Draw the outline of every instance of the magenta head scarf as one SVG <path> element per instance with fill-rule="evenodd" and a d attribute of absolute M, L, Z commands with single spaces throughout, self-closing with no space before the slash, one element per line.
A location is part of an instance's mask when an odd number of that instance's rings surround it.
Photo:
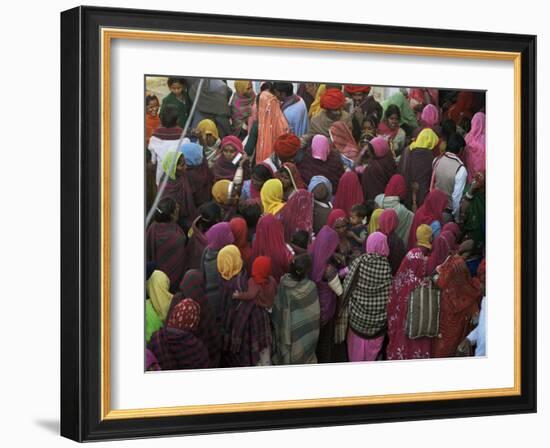
<path fill-rule="evenodd" d="M 243 153 L 243 145 L 240 139 L 235 136 L 231 135 L 228 135 L 222 139 L 220 147 L 223 149 L 228 144 L 233 146 L 239 153 Z"/>
<path fill-rule="evenodd" d="M 326 162 L 330 151 L 330 146 L 328 138 L 320 134 L 318 134 L 313 137 L 311 145 L 312 153 L 312 157 L 319 160 Z"/>
<path fill-rule="evenodd" d="M 399 223 L 398 215 L 394 209 L 389 208 L 384 210 L 380 216 L 378 220 L 378 225 L 379 229 L 384 235 L 388 236 L 395 231 Z"/>
<path fill-rule="evenodd" d="M 231 230 L 230 224 L 226 222 L 222 222 L 214 225 L 206 232 L 207 244 L 207 249 L 217 250 L 221 250 L 224 246 L 229 245 L 234 243 L 234 236 Z"/>
<path fill-rule="evenodd" d="M 389 146 L 387 140 L 382 137 L 374 137 L 370 142 L 373 147 L 375 156 L 378 158 L 381 158 L 385 156 L 389 151 Z"/>
<path fill-rule="evenodd" d="M 308 251 L 312 259 L 312 267 L 310 277 L 315 283 L 320 282 L 323 277 L 328 262 L 336 250 L 339 244 L 339 237 L 336 231 L 327 225 L 322 227 Z"/>
<path fill-rule="evenodd" d="M 390 253 L 388 244 L 387 243 L 387 237 L 382 233 L 377 231 L 369 235 L 366 241 L 366 253 L 371 253 L 381 255 L 387 257 Z"/>
<path fill-rule="evenodd" d="M 471 130 L 465 137 L 466 146 L 464 156 L 464 162 L 466 166 L 468 174 L 468 182 L 471 183 L 473 179 L 474 174 L 480 171 L 485 171 L 486 146 L 485 137 L 486 136 L 485 129 L 485 114 L 482 112 L 477 112 L 473 117 L 471 123 Z"/>
<path fill-rule="evenodd" d="M 439 123 L 439 112 L 436 106 L 432 105 L 433 104 L 428 104 L 423 108 L 421 116 L 421 120 L 422 124 L 428 127 L 432 128 Z"/>

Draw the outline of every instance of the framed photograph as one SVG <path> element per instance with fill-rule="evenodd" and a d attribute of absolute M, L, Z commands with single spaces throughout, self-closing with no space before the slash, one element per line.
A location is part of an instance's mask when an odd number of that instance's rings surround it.
<path fill-rule="evenodd" d="M 61 435 L 77 441 L 180 435 L 536 412 L 536 36 L 107 8 L 79 7 L 61 13 L 61 311 Z"/>

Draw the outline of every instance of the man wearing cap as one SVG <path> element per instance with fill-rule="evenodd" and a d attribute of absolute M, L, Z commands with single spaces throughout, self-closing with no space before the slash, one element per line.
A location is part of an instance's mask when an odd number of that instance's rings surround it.
<path fill-rule="evenodd" d="M 359 125 L 362 125 L 363 120 L 367 115 L 376 114 L 379 121 L 382 119 L 383 107 L 377 102 L 373 96 L 368 96 L 371 90 L 371 86 L 346 84 L 344 88 L 345 93 L 349 96 L 351 100 L 348 104 L 348 112 L 352 113 L 354 118 L 356 119 Z"/>
<path fill-rule="evenodd" d="M 273 153 L 266 159 L 262 162 L 268 165 L 274 173 L 279 170 L 283 163 L 288 162 L 298 163 L 303 158 L 303 152 L 300 148 L 301 141 L 294 133 L 287 133 L 278 137 L 273 144 Z"/>

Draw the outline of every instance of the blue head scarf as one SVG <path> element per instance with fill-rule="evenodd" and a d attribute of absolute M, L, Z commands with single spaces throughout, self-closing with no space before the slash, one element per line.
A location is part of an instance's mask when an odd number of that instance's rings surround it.
<path fill-rule="evenodd" d="M 317 176 L 313 176 L 310 181 L 308 186 L 308 190 L 311 194 L 315 188 L 319 185 L 324 183 L 328 191 L 328 199 L 330 200 L 332 197 L 333 192 L 332 191 L 332 185 L 328 178 L 319 175 Z"/>
<path fill-rule="evenodd" d="M 180 149 L 184 156 L 186 165 L 191 166 L 196 166 L 201 165 L 203 158 L 203 147 L 196 143 L 189 142 L 182 145 Z"/>

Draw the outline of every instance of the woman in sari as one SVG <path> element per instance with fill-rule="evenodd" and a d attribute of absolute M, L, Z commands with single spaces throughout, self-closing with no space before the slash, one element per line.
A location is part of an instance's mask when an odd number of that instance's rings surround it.
<path fill-rule="evenodd" d="M 217 258 L 218 254 L 222 248 L 234 243 L 234 237 L 229 223 L 225 222 L 221 222 L 211 227 L 206 234 L 208 243 L 201 259 L 201 272 L 204 274 L 206 293 L 208 300 L 214 311 L 214 314 L 217 322 L 221 321 L 222 307 L 220 293 L 220 278 L 217 267 Z"/>
<path fill-rule="evenodd" d="M 384 138 L 388 143 L 389 148 L 395 157 L 400 157 L 405 146 L 406 138 L 406 132 L 400 127 L 400 123 L 402 115 L 398 106 L 392 104 L 387 107 L 384 112 L 384 117 L 380 122 L 378 126 L 377 133 L 378 136 Z"/>
<path fill-rule="evenodd" d="M 465 261 L 461 256 L 453 255 L 438 270 L 439 276 L 437 280 L 437 284 L 441 291 L 439 329 L 440 337 L 432 339 L 432 351 L 433 357 L 449 357 L 454 356 L 458 346 L 474 327 L 472 323 L 474 316 L 478 314 L 482 295 L 479 279 L 471 276 Z"/>
<path fill-rule="evenodd" d="M 392 276 L 396 274 L 403 259 L 407 253 L 405 244 L 401 238 L 395 232 L 398 226 L 399 222 L 398 216 L 395 210 L 389 207 L 388 209 L 384 210 L 379 219 L 379 231 L 387 237 L 387 242 L 389 250 L 388 259 L 391 269 Z"/>
<path fill-rule="evenodd" d="M 232 127 L 233 134 L 240 138 L 244 138 L 248 133 L 248 121 L 252 114 L 252 109 L 255 99 L 255 94 L 250 80 L 243 80 L 234 82 L 235 92 L 230 103 Z"/>
<path fill-rule="evenodd" d="M 409 231 L 414 218 L 414 213 L 407 208 L 402 202 L 407 198 L 407 189 L 406 182 L 403 176 L 399 174 L 395 174 L 390 179 L 385 189 L 383 194 L 378 195 L 375 199 L 376 203 L 383 209 L 392 209 L 397 213 L 398 221 L 398 225 L 395 230 L 395 234 L 398 235 L 406 246 L 408 245 L 409 237 Z"/>
<path fill-rule="evenodd" d="M 385 115 L 386 112 L 392 105 L 397 107 L 400 113 L 399 125 L 406 125 L 412 130 L 418 127 L 418 123 L 416 119 L 416 114 L 410 106 L 408 101 L 404 94 L 400 90 L 381 103 Z"/>
<path fill-rule="evenodd" d="M 404 177 L 409 187 L 414 183 L 418 183 L 418 190 L 416 193 L 417 206 L 421 206 L 425 197 L 429 191 L 432 178 L 432 166 L 435 155 L 433 150 L 439 142 L 439 138 L 435 132 L 428 128 L 422 130 L 415 141 L 411 143 L 408 150 L 405 150 L 399 164 L 399 171 Z M 409 188 L 409 194 L 406 203 L 410 208 L 412 205 L 412 189 Z"/>
<path fill-rule="evenodd" d="M 372 213 L 370 218 L 368 222 L 368 233 L 371 234 L 379 230 L 379 220 L 384 210 L 380 208 L 376 208 Z"/>
<path fill-rule="evenodd" d="M 211 119 L 204 119 L 197 124 L 197 131 L 199 135 L 199 140 L 203 148 L 205 158 L 206 158 L 208 165 L 211 168 L 219 154 L 219 150 L 221 141 L 216 124 Z"/>
<path fill-rule="evenodd" d="M 146 237 L 146 246 L 147 262 L 155 261 L 157 265 L 157 268 L 162 271 L 168 276 L 174 292 L 184 273 L 186 256 L 186 244 L 187 240 L 183 231 L 177 223 L 178 209 L 174 200 L 168 197 L 161 200 L 158 205 L 154 217 L 155 221 L 151 224 L 147 230 Z"/>
<path fill-rule="evenodd" d="M 344 172 L 344 167 L 338 152 L 330 148 L 330 144 L 328 138 L 322 135 L 315 135 L 311 142 L 311 147 L 305 150 L 303 157 L 297 166 L 304 182 L 308 184 L 314 176 L 324 176 L 331 182 L 333 192 L 336 192 L 339 180 Z"/>
<path fill-rule="evenodd" d="M 225 179 L 216 182 L 212 188 L 212 197 L 221 210 L 222 221 L 228 221 L 233 218 L 237 211 L 239 195 L 238 197 L 239 192 L 229 180 Z"/>
<path fill-rule="evenodd" d="M 349 361 L 375 361 L 380 352 L 385 336 L 387 324 L 387 304 L 392 280 L 391 269 L 387 259 L 389 252 L 386 236 L 379 232 L 375 232 L 368 237 L 366 244 L 366 253 L 362 255 L 351 264 L 349 273 L 344 281 L 342 298 L 340 304 L 335 334 L 335 342 L 340 343 L 347 339 L 347 351 Z"/>
<path fill-rule="evenodd" d="M 359 154 L 359 149 L 350 129 L 346 123 L 342 121 L 334 122 L 329 129 L 329 135 L 332 142 L 340 154 L 340 156 L 345 167 L 350 169 L 354 166 Z"/>
<path fill-rule="evenodd" d="M 267 256 L 271 258 L 272 264 L 272 270 L 273 276 L 278 283 L 281 277 L 287 272 L 292 256 L 285 243 L 284 236 L 284 231 L 282 223 L 271 214 L 266 214 L 260 218 L 256 228 L 256 235 L 252 247 L 252 263 L 259 256 Z"/>
<path fill-rule="evenodd" d="M 146 306 L 146 341 L 149 341 L 153 333 L 163 326 L 169 311 L 173 295 L 170 291 L 170 281 L 167 275 L 163 272 L 155 269 L 146 282 L 146 291 L 147 295 Z"/>
<path fill-rule="evenodd" d="M 364 200 L 363 191 L 357 175 L 354 171 L 346 171 L 339 181 L 338 190 L 334 198 L 334 207 L 345 211 L 346 215 L 349 216 L 354 205 L 361 204 Z"/>
<path fill-rule="evenodd" d="M 294 193 L 300 189 L 306 189 L 306 185 L 303 180 L 295 164 L 290 162 L 284 162 L 281 168 L 275 175 L 283 184 L 284 200 L 287 201 Z"/>
<path fill-rule="evenodd" d="M 192 269 L 186 272 L 179 286 L 179 291 L 173 296 L 168 316 L 168 320 L 173 313 L 175 308 L 179 303 L 187 298 L 190 298 L 200 305 L 200 318 L 198 326 L 195 333 L 196 337 L 204 343 L 208 351 L 209 359 L 209 367 L 214 368 L 219 367 L 219 362 L 221 350 L 221 340 L 220 329 L 215 320 L 214 312 L 208 301 L 204 287 L 204 279 L 203 274 L 198 270 Z"/>
<path fill-rule="evenodd" d="M 408 245 L 409 249 L 411 249 L 416 246 L 416 230 L 420 225 L 425 224 L 431 227 L 435 239 L 439 234 L 443 225 L 443 212 L 448 205 L 448 198 L 446 194 L 440 190 L 435 189 L 429 192 L 424 203 L 416 212 L 410 229 Z"/>
<path fill-rule="evenodd" d="M 244 153 L 242 143 L 236 136 L 225 136 L 221 143 L 221 153 L 217 158 L 212 168 L 215 182 L 224 179 L 232 181 L 238 185 L 242 185 L 243 180 L 250 178 L 248 158 L 244 156 Z M 238 163 L 233 163 L 233 161 L 238 154 L 240 154 L 241 158 Z"/>
<path fill-rule="evenodd" d="M 337 362 L 345 358 L 345 349 L 342 357 L 342 347 L 336 347 L 334 340 L 334 321 L 336 309 L 337 296 L 342 295 L 342 287 L 337 270 L 332 263 L 331 260 L 338 247 L 339 241 L 338 233 L 333 229 L 326 224 L 320 231 L 308 251 L 312 260 L 312 269 L 310 275 L 311 280 L 317 285 L 317 290 L 319 295 L 320 309 L 320 332 L 318 345 L 316 353 L 319 363 L 330 362 Z"/>
<path fill-rule="evenodd" d="M 332 185 L 330 181 L 323 176 L 314 176 L 309 183 L 308 190 L 313 196 L 314 201 L 313 208 L 313 231 L 316 235 L 328 221 L 328 217 L 332 210 L 333 206 L 331 202 L 332 198 Z"/>
<path fill-rule="evenodd" d="M 223 298 L 223 342 L 222 367 L 240 367 L 271 364 L 271 345 L 272 341 L 269 317 L 265 308 L 259 306 L 252 300 L 237 300 L 234 296 L 236 292 L 242 292 L 247 290 L 247 277 L 243 269 L 243 264 L 238 248 L 233 245 L 228 245 L 221 250 L 218 256 L 217 265 L 222 281 L 221 289 Z"/>
<path fill-rule="evenodd" d="M 290 267 L 290 272 L 282 277 L 278 289 L 271 316 L 273 325 L 274 343 L 275 350 L 272 359 L 274 365 L 283 365 L 317 363 L 317 358 L 315 352 L 319 338 L 320 312 L 319 299 L 315 283 L 307 277 L 311 268 L 311 258 L 306 253 L 295 257 Z"/>
<path fill-rule="evenodd" d="M 162 370 L 198 369 L 209 367 L 209 357 L 207 348 L 204 344 L 196 335 L 200 319 L 201 309 L 199 304 L 190 298 L 186 298 L 176 305 L 165 326 L 153 334 L 148 344 L 148 348 L 155 355 Z"/>
<path fill-rule="evenodd" d="M 273 150 L 273 144 L 278 137 L 290 131 L 288 123 L 281 109 L 278 99 L 267 89 L 260 93 L 258 108 L 258 132 L 255 153 L 255 159 L 257 164 L 268 158 L 271 154 Z"/>
<path fill-rule="evenodd" d="M 395 174 L 396 168 L 396 164 L 387 142 L 383 137 L 377 137 L 369 141 L 373 151 L 369 156 L 368 164 L 363 173 L 362 178 L 362 184 L 364 195 L 366 200 L 374 200 L 377 195 L 382 194 L 391 177 Z"/>
<path fill-rule="evenodd" d="M 239 249 L 246 270 L 250 272 L 252 250 L 248 240 L 248 229 L 246 221 L 241 217 L 236 217 L 230 220 L 229 224 L 234 237 L 234 243 Z"/>
<path fill-rule="evenodd" d="M 449 255 L 451 255 L 456 248 L 456 240 L 453 233 L 446 231 L 441 231 L 438 237 L 435 238 L 432 244 L 432 249 L 428 259 L 427 269 L 428 275 L 434 275 L 438 267 L 443 264 Z"/>
<path fill-rule="evenodd" d="M 431 338 L 423 337 L 415 339 L 409 339 L 405 332 L 405 325 L 408 309 L 408 300 L 410 295 L 420 284 L 428 274 L 427 269 L 428 254 L 431 248 L 431 229 L 428 225 L 422 224 L 416 230 L 416 246 L 407 253 L 392 283 L 387 308 L 388 334 L 389 341 L 386 352 L 388 360 L 431 358 Z"/>
<path fill-rule="evenodd" d="M 475 173 L 485 171 L 486 148 L 485 127 L 485 114 L 482 112 L 477 112 L 473 117 L 471 123 L 471 130 L 465 137 L 466 147 L 465 147 L 463 159 L 468 173 L 468 182 L 471 183 Z"/>

